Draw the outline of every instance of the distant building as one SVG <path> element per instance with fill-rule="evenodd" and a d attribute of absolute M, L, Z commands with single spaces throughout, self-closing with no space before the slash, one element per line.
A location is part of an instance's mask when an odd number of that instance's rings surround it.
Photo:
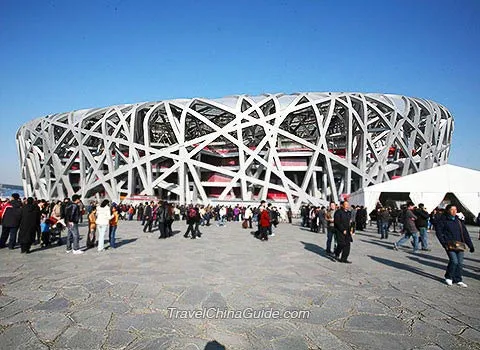
<path fill-rule="evenodd" d="M 447 163 L 453 129 L 453 118 L 445 107 L 429 100 L 386 94 L 334 93 L 297 93 L 291 94 L 238 95 L 217 99 L 180 99 L 115 106 L 50 115 L 32 121 L 20 127 L 17 137 L 22 169 L 22 180 L 26 194 L 47 198 L 62 198 L 78 192 L 84 198 L 98 196 L 117 200 L 134 195 L 154 195 L 181 203 L 198 202 L 248 202 L 263 199 L 287 203 L 295 209 L 302 203 L 322 204 L 364 187 Z"/>
<path fill-rule="evenodd" d="M 10 197 L 14 193 L 18 193 L 22 199 L 24 196 L 24 191 L 22 186 L 15 185 L 1 184 L 0 185 L 0 198 L 6 198 Z"/>

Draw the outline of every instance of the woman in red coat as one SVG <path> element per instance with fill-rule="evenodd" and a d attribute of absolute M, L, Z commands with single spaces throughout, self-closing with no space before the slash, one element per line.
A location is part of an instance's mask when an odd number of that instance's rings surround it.
<path fill-rule="evenodd" d="M 260 208 L 260 217 L 259 221 L 260 225 L 259 224 L 260 234 L 260 240 L 268 240 L 268 234 L 267 236 L 268 228 L 270 225 L 270 216 L 268 210 L 266 210 L 262 205 Z"/>

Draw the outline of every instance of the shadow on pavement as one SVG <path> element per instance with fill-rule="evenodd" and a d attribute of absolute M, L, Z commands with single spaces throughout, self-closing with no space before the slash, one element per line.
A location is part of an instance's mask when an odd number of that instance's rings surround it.
<path fill-rule="evenodd" d="M 371 244 L 380 246 L 386 248 L 393 249 L 393 243 L 387 242 L 389 241 L 385 241 L 371 240 L 373 241 L 368 240 L 360 239 L 360 241 Z"/>
<path fill-rule="evenodd" d="M 436 268 L 443 270 L 447 270 L 446 269 L 448 262 L 444 264 L 438 264 L 427 260 L 423 260 L 415 256 L 408 256 L 407 258 L 420 264 Z M 480 280 L 480 275 L 475 274 L 464 269 L 462 273 L 463 277 L 468 277 L 474 279 Z"/>
<path fill-rule="evenodd" d="M 430 255 L 423 253 L 419 253 L 415 254 L 412 252 L 407 252 L 410 254 L 415 257 L 420 258 L 431 260 L 444 263 L 446 268 L 446 266 L 449 261 L 447 258 L 442 258 Z M 469 265 L 468 265 L 464 263 L 464 269 L 469 269 L 478 272 L 480 272 L 480 268 Z M 468 259 L 464 256 L 464 261 L 466 260 L 470 260 L 477 261 L 474 259 Z"/>
<path fill-rule="evenodd" d="M 207 343 L 204 349 L 205 350 L 224 350 L 226 349 L 224 345 L 221 344 L 214 340 Z"/>
<path fill-rule="evenodd" d="M 368 255 L 371 259 L 375 261 L 392 267 L 398 269 L 413 273 L 423 277 L 429 278 L 438 282 L 442 282 L 443 284 L 444 279 L 440 277 L 426 272 L 416 267 L 401 263 L 391 260 L 383 258 Z"/>
<path fill-rule="evenodd" d="M 137 238 L 134 238 L 130 239 L 124 239 L 118 240 L 115 242 L 116 248 L 118 248 L 120 247 L 128 244 L 137 241 Z"/>
<path fill-rule="evenodd" d="M 335 261 L 333 257 L 329 256 L 326 252 L 326 250 L 319 246 L 315 244 L 306 242 L 300 241 L 304 246 L 304 249 L 319 255 L 333 261 Z"/>

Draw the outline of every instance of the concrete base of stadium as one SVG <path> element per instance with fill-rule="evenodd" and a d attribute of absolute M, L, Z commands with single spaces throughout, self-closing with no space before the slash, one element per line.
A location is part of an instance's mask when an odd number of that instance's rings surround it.
<path fill-rule="evenodd" d="M 144 234 L 138 222 L 120 222 L 117 234 L 119 247 L 101 252 L 91 249 L 80 255 L 65 254 L 65 245 L 23 254 L 18 250 L 0 250 L 0 342 L 2 349 L 277 349 L 469 349 L 480 348 L 480 316 L 478 302 L 480 295 L 480 259 L 478 253 L 465 255 L 464 281 L 469 287 L 448 286 L 442 281 L 447 259 L 435 237 L 431 233 L 432 251 L 413 254 L 409 248 L 392 251 L 392 242 L 399 239 L 394 233 L 388 240 L 380 240 L 373 226 L 355 236 L 350 257 L 352 265 L 331 261 L 324 252 L 326 235 L 309 232 L 296 222 L 292 225 L 282 223 L 267 243 L 253 238 L 250 229 L 241 229 L 241 223 L 228 223 L 226 227 L 202 227 L 202 240 L 184 239 L 183 234 L 187 226 L 182 222 L 174 222 L 175 236 L 164 240 L 158 240 L 158 232 Z M 87 226 L 80 228 L 81 246 L 85 246 Z M 472 228 L 471 235 L 477 245 L 478 228 Z"/>

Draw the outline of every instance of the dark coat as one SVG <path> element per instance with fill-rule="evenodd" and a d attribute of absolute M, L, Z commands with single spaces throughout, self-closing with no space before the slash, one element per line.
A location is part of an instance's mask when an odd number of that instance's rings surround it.
<path fill-rule="evenodd" d="M 17 200 L 11 200 L 10 203 L 11 207 L 7 207 L 4 212 L 4 214 L 2 220 L 2 226 L 7 227 L 16 227 L 18 228 L 20 224 L 22 213 L 21 202 Z"/>
<path fill-rule="evenodd" d="M 19 228 L 18 239 L 18 243 L 23 244 L 32 244 L 35 240 L 35 236 L 40 224 L 40 218 L 41 214 L 38 206 L 34 204 L 26 204 L 22 209 L 22 214 Z"/>
<path fill-rule="evenodd" d="M 343 233 L 344 231 L 348 231 L 345 233 L 349 233 L 350 228 L 351 212 L 349 211 L 345 211 L 344 209 L 340 209 L 335 212 L 334 217 L 334 226 L 336 230 L 340 233 Z"/>
<path fill-rule="evenodd" d="M 414 214 L 417 218 L 415 222 L 415 224 L 417 228 L 426 228 L 427 226 L 427 222 L 429 218 L 429 214 L 426 211 L 419 208 L 420 209 L 417 209 L 413 212 Z"/>
<path fill-rule="evenodd" d="M 436 235 L 439 240 L 441 245 L 445 248 L 448 242 L 455 241 L 460 241 L 465 243 L 471 249 L 473 248 L 473 244 L 471 240 L 470 236 L 464 223 L 457 216 L 453 217 L 448 215 L 444 215 L 439 221 L 437 225 Z"/>
<path fill-rule="evenodd" d="M 153 209 L 149 204 L 145 209 L 144 213 L 144 217 L 148 220 L 150 221 L 153 220 Z"/>

